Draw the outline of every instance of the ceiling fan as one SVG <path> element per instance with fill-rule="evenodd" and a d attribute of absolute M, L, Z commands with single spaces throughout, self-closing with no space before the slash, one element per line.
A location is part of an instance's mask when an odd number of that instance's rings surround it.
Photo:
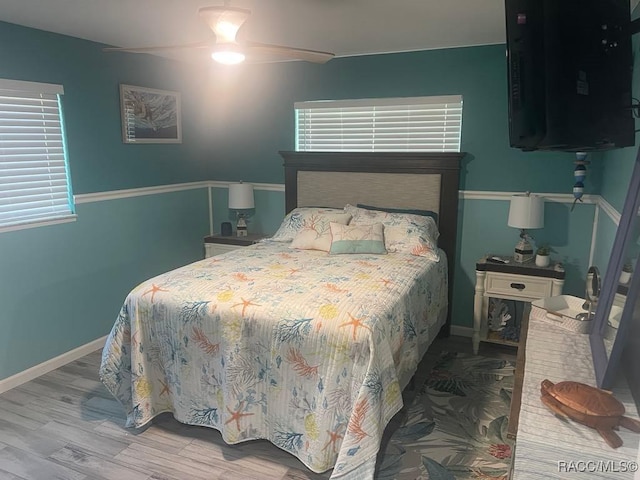
<path fill-rule="evenodd" d="M 251 10 L 228 6 L 225 1 L 225 6 L 216 6 L 202 7 L 198 9 L 198 14 L 209 26 L 215 34 L 215 42 L 207 41 L 183 45 L 158 46 L 131 48 L 110 47 L 102 49 L 108 52 L 121 51 L 119 52 L 147 53 L 162 51 L 192 49 L 199 49 L 210 50 L 212 59 L 222 64 L 231 65 L 241 63 L 248 57 L 254 61 L 293 60 L 301 60 L 316 63 L 325 63 L 334 57 L 333 53 L 269 44 L 245 41 L 239 41 L 236 37 L 239 30 L 251 14 Z"/>

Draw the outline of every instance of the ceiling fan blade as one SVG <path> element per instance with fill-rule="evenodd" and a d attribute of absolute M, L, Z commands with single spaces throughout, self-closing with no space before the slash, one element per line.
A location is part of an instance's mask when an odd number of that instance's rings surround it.
<path fill-rule="evenodd" d="M 199 42 L 195 43 L 176 45 L 158 46 L 136 47 L 109 47 L 103 48 L 103 52 L 118 52 L 141 53 L 147 53 L 159 51 L 164 51 L 188 49 L 198 49 L 211 48 L 211 42 Z"/>
<path fill-rule="evenodd" d="M 201 7 L 198 11 L 199 16 L 205 20 L 209 26 L 215 33 L 217 42 L 222 43 L 232 43 L 236 41 L 236 35 L 239 29 L 251 14 L 251 10 L 233 7 L 217 6 Z"/>
<path fill-rule="evenodd" d="M 300 60 L 322 64 L 327 62 L 335 56 L 333 53 L 283 46 L 253 42 L 242 42 L 240 45 L 241 48 L 246 50 L 248 55 L 259 55 L 272 56 L 296 60 Z"/>

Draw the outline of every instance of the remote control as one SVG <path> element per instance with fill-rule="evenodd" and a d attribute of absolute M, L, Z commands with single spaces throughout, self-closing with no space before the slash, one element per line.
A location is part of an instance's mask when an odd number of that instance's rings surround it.
<path fill-rule="evenodd" d="M 487 261 L 494 263 L 504 264 L 508 264 L 509 262 L 509 260 L 507 259 L 503 259 L 499 257 L 495 256 L 494 256 L 487 258 Z"/>

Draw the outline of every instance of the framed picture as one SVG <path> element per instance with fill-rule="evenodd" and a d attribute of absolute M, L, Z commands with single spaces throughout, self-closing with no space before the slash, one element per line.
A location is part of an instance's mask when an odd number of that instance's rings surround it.
<path fill-rule="evenodd" d="M 121 84 L 120 90 L 123 143 L 182 143 L 180 92 L 175 92 Z"/>

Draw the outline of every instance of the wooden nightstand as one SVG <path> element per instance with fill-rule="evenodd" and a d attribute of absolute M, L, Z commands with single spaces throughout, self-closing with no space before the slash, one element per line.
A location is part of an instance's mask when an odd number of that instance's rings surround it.
<path fill-rule="evenodd" d="M 487 261 L 487 257 L 480 259 L 476 264 L 476 280 L 474 304 L 473 350 L 477 355 L 480 341 L 484 341 L 514 346 L 518 346 L 518 342 L 506 339 L 498 332 L 491 330 L 488 325 L 490 315 L 497 316 L 501 300 L 514 300 L 518 302 L 530 302 L 540 298 L 561 295 L 565 276 L 564 269 L 553 264 L 548 267 L 538 267 L 533 263 L 522 264 L 516 263 L 512 257 L 500 256 L 510 261 L 506 264 L 492 263 Z M 519 312 L 510 312 L 513 316 Z M 524 304 L 520 314 L 524 312 Z"/>
<path fill-rule="evenodd" d="M 205 258 L 221 254 L 257 243 L 264 238 L 266 238 L 266 236 L 262 234 L 249 234 L 245 237 L 229 236 L 223 236 L 216 234 L 204 238 Z"/>

